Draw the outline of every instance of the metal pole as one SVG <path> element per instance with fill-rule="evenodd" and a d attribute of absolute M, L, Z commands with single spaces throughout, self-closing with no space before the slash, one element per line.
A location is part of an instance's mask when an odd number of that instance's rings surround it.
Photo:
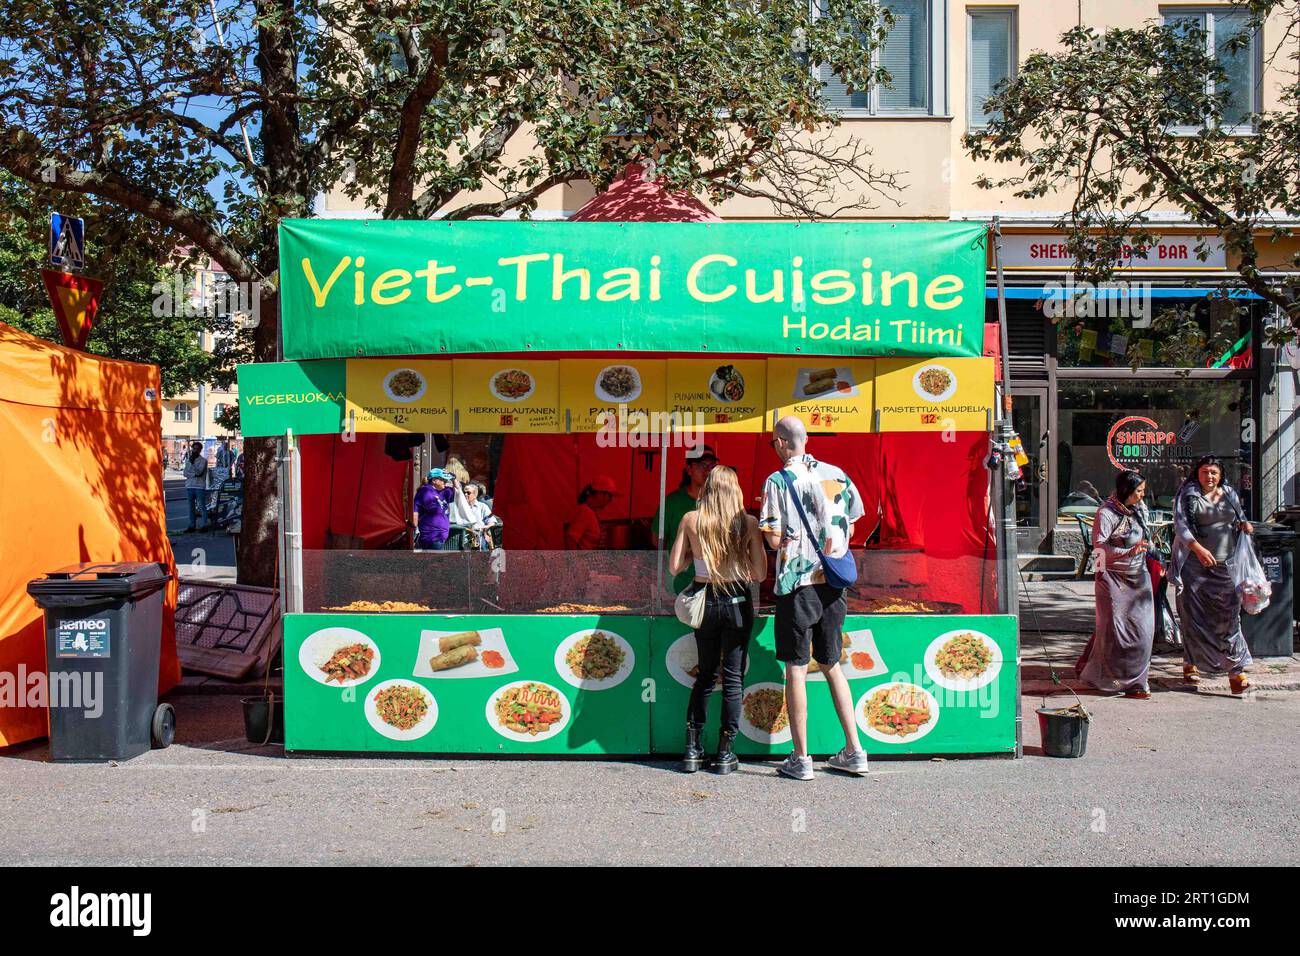
<path fill-rule="evenodd" d="M 288 510 L 292 523 L 289 543 L 292 574 L 290 585 L 291 612 L 299 613 L 303 612 L 303 569 L 301 520 L 302 510 L 300 454 L 297 444 L 289 433 L 289 448 L 290 502 Z"/>
<path fill-rule="evenodd" d="M 660 470 L 657 542 L 657 569 L 653 591 L 654 599 L 651 605 L 654 611 L 660 610 L 664 577 L 665 553 L 664 549 L 666 516 L 665 507 L 668 444 L 674 432 L 671 422 L 668 431 L 660 434 L 660 448 L 661 466 Z"/>
<path fill-rule="evenodd" d="M 999 414 L 994 435 L 994 446 L 1000 450 L 999 465 L 992 472 L 994 514 L 997 520 L 998 576 L 999 611 L 1016 618 L 1017 645 L 1015 675 L 1016 740 L 1015 757 L 1023 757 L 1022 677 L 1018 610 L 1018 562 L 1015 525 L 1015 489 L 1009 477 L 1009 467 L 1014 458 L 1009 444 L 1013 432 L 1011 418 L 1012 401 L 1009 362 L 1009 343 L 1002 258 L 1000 217 L 994 217 L 992 225 L 993 248 L 997 290 L 997 302 L 1002 390 Z"/>
<path fill-rule="evenodd" d="M 286 473 L 288 462 L 288 431 L 285 437 L 277 439 L 277 460 L 276 477 L 277 481 L 278 521 L 277 548 L 279 590 L 282 614 L 288 611 L 288 566 L 286 540 L 289 524 L 287 498 L 288 483 Z"/>

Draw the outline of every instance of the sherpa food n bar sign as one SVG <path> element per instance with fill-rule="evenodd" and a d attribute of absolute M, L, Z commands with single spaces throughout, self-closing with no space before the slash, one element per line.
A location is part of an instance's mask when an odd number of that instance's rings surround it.
<path fill-rule="evenodd" d="M 390 355 L 474 354 L 507 351 L 640 351 L 878 356 L 978 356 L 983 346 L 984 226 L 970 223 L 644 223 L 414 222 L 292 219 L 281 225 L 282 320 L 285 358 L 306 359 Z"/>

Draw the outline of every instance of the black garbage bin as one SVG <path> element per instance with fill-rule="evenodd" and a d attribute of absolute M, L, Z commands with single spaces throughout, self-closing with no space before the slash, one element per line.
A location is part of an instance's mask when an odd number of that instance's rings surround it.
<path fill-rule="evenodd" d="M 171 576 L 157 563 L 123 562 L 71 565 L 28 583 L 27 591 L 45 612 L 51 759 L 58 761 L 126 760 L 155 747 L 169 746 L 174 735 L 175 716 L 170 705 L 157 703 L 164 587 Z"/>
<path fill-rule="evenodd" d="M 1282 524 L 1254 524 L 1256 549 L 1266 575 L 1271 584 L 1270 604 L 1258 615 L 1242 614 L 1242 629 L 1252 655 L 1256 657 L 1291 656 L 1293 651 L 1294 608 L 1294 553 L 1297 533 Z"/>

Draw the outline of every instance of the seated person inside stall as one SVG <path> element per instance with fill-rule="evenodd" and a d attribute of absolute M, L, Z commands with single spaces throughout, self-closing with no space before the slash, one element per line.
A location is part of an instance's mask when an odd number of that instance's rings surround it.
<path fill-rule="evenodd" d="M 466 550 L 490 551 L 494 546 L 493 529 L 500 526 L 501 522 L 492 512 L 491 506 L 484 500 L 484 487 L 482 483 L 473 481 L 463 483 L 458 480 L 454 483 L 455 497 L 454 520 L 468 530 Z"/>
<path fill-rule="evenodd" d="M 578 498 L 578 503 L 565 527 L 564 536 L 566 550 L 594 550 L 607 548 L 607 541 L 599 517 L 600 512 L 606 509 L 618 493 L 617 487 L 613 479 L 605 475 L 597 475 L 583 489 Z"/>
<path fill-rule="evenodd" d="M 455 493 L 451 485 L 453 476 L 442 468 L 433 468 L 427 473 L 425 481 L 416 492 L 414 498 L 415 521 L 417 528 L 416 549 L 444 551 L 449 534 L 450 524 L 450 510 L 455 499 Z"/>

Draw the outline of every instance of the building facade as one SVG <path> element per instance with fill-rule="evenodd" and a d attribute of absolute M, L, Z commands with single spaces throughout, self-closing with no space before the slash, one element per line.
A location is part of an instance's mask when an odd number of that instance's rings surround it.
<path fill-rule="evenodd" d="M 1171 207 L 1150 214 L 1160 240 L 1147 256 L 1124 263 L 1120 273 L 1130 286 L 1084 296 L 1092 306 L 1060 311 L 1074 280 L 1057 226 L 1072 197 L 1052 194 L 1028 200 L 976 185 L 981 175 L 1004 176 L 1008 171 L 970 159 L 961 138 L 987 124 L 982 106 L 988 95 L 1031 51 L 1059 49 L 1061 34 L 1080 24 L 1098 29 L 1191 21 L 1203 30 L 1230 77 L 1233 112 L 1280 108 L 1280 85 L 1263 53 L 1287 39 L 1284 20 L 1270 21 L 1246 50 L 1230 54 L 1218 40 L 1239 29 L 1245 15 L 1231 2 L 1163 3 L 1152 0 L 1038 0 L 1032 3 L 978 3 L 953 0 L 893 0 L 896 25 L 879 56 L 895 80 L 890 88 L 851 93 L 832 74 L 823 75 L 826 96 L 843 120 L 833 135 L 869 144 L 875 167 L 895 173 L 902 190 L 856 218 L 1000 221 L 1014 422 L 1032 460 L 1017 501 L 1021 549 L 1049 552 L 1078 546 L 1076 514 L 1090 512 L 1111 489 L 1117 464 L 1147 472 L 1155 505 L 1168 506 L 1177 484 L 1194 458 L 1209 452 L 1221 456 L 1257 518 L 1297 501 L 1295 458 L 1298 352 L 1281 358 L 1262 343 L 1263 328 L 1276 317 L 1262 301 L 1246 294 L 1227 303 L 1210 297 L 1236 266 L 1211 234 L 1209 260 L 1198 259 L 1192 247 L 1205 233 Z M 1153 312 L 1175 309 L 1210 335 L 1234 342 L 1224 353 L 1167 355 L 1151 322 Z M 533 218 L 566 219 L 594 196 L 589 184 L 557 186 L 544 195 Z M 736 196 L 715 209 L 724 219 L 739 221 L 777 218 L 767 201 Z M 367 217 L 374 214 L 338 193 L 319 197 L 316 210 L 322 216 Z M 1261 259 L 1281 271 L 1297 247 L 1287 240 L 1262 246 Z M 993 263 L 990 257 L 988 318 L 998 318 Z M 466 199 L 501 199 L 488 191 Z M 511 146 L 522 157 L 528 139 Z"/>

